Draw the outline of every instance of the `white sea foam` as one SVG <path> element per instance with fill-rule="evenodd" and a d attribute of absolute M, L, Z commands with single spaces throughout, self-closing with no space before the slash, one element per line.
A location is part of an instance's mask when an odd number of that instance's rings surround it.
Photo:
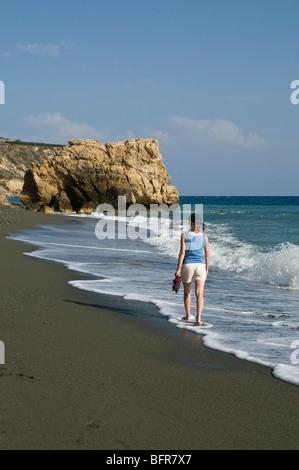
<path fill-rule="evenodd" d="M 267 253 L 261 253 L 249 273 L 249 277 L 255 281 L 268 283 L 274 285 L 299 290 L 299 246 L 289 243 L 285 243 L 277 245 L 274 249 Z"/>
<path fill-rule="evenodd" d="M 273 366 L 272 371 L 273 375 L 277 378 L 286 382 L 290 383 L 294 385 L 299 386 L 299 368 L 297 364 L 297 366 L 282 364 L 277 364 Z"/>

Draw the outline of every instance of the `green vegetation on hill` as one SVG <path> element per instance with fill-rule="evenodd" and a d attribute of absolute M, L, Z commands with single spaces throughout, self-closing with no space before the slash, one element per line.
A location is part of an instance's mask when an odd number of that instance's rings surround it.
<path fill-rule="evenodd" d="M 56 147 L 62 147 L 65 145 L 59 144 L 55 144 L 36 142 L 26 142 L 22 141 L 19 139 L 13 141 L 12 140 L 8 140 L 4 142 L 7 144 L 12 144 L 12 145 L 16 144 L 21 145 L 38 146 L 50 148 Z"/>

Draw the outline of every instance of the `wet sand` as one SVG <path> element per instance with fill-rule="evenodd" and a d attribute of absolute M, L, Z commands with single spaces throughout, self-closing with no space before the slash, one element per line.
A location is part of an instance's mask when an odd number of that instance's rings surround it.
<path fill-rule="evenodd" d="M 231 355 L 202 347 L 199 336 L 173 328 L 163 317 L 159 317 L 153 305 L 78 290 L 67 284 L 67 280 L 82 279 L 84 275 L 70 271 L 62 266 L 22 255 L 35 249 L 16 241 L 5 239 L 6 235 L 40 224 L 74 223 L 73 219 L 30 212 L 18 207 L 10 208 L 0 207 L 1 290 L 0 340 L 4 342 L 6 350 L 6 364 L 0 367 L 0 449 L 94 449 L 119 450 L 272 449 L 298 449 L 299 388 L 274 378 L 268 368 L 237 359 Z"/>

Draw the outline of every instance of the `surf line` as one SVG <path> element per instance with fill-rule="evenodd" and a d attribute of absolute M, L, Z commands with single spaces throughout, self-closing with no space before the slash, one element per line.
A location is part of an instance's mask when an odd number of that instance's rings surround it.
<path fill-rule="evenodd" d="M 106 461 L 106 465 L 111 464 L 117 465 L 118 464 L 122 465 L 124 464 L 129 465 L 133 465 L 134 469 L 135 468 L 139 465 L 141 457 L 124 457 L 118 456 L 115 454 L 113 454 L 113 457 L 108 457 Z"/>

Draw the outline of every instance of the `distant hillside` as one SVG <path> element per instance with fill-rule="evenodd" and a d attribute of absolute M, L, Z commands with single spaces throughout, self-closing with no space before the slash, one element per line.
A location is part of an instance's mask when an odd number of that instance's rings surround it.
<path fill-rule="evenodd" d="M 18 197 L 22 189 L 24 180 L 24 175 L 27 169 L 31 167 L 32 162 L 39 164 L 53 156 L 55 150 L 64 146 L 61 145 L 28 142 L 23 142 L 19 140 L 11 141 L 11 140 L 0 137 L 0 192 L 2 192 L 8 197 Z"/>

